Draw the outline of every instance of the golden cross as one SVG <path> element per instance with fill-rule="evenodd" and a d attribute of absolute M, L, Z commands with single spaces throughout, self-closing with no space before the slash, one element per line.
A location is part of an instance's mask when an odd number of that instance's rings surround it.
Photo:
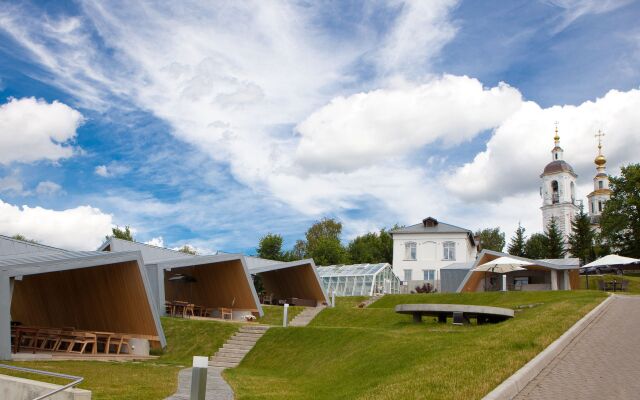
<path fill-rule="evenodd" d="M 604 134 L 601 130 L 598 130 L 598 133 L 594 135 L 598 140 L 598 148 L 600 149 L 602 147 L 601 143 L 603 135 L 604 136 L 605 136 L 605 132 Z"/>

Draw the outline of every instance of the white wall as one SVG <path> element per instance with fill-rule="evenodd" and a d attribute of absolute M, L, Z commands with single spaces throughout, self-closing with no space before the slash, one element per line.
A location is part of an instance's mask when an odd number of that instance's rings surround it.
<path fill-rule="evenodd" d="M 398 233 L 393 235 L 393 272 L 402 280 L 404 280 L 404 269 L 412 269 L 412 281 L 423 281 L 423 270 L 428 269 L 436 270 L 435 280 L 440 281 L 440 268 L 456 262 L 463 262 L 474 261 L 476 257 L 476 248 L 472 246 L 466 233 L 420 233 L 404 234 Z M 444 260 L 443 242 L 454 242 L 456 249 L 456 260 Z M 405 242 L 416 242 L 416 261 L 405 260 Z"/>

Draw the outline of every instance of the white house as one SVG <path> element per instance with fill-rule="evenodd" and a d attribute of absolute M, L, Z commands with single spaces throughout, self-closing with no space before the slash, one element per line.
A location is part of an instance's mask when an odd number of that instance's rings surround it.
<path fill-rule="evenodd" d="M 438 291 L 440 287 L 440 269 L 453 263 L 461 263 L 475 261 L 477 254 L 477 245 L 472 231 L 438 221 L 434 218 L 428 217 L 420 223 L 391 231 L 393 239 L 393 272 L 399 276 L 409 291 L 429 281 Z"/>

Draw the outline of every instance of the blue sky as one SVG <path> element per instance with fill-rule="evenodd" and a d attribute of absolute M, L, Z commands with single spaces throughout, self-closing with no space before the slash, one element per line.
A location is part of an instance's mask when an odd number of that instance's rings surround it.
<path fill-rule="evenodd" d="M 447 1 L 428 2 L 249 2 L 230 5 L 187 2 L 183 5 L 107 2 L 0 2 L 0 142 L 6 149 L 0 156 L 0 234 L 20 233 L 56 245 L 86 249 L 94 247 L 113 224 L 133 226 L 137 239 L 175 247 L 189 243 L 204 252 L 219 250 L 252 253 L 259 237 L 268 232 L 282 233 L 288 246 L 301 237 L 310 224 L 326 215 L 344 222 L 345 238 L 398 223 L 411 224 L 428 215 L 472 229 L 500 225 L 509 235 L 520 220 L 531 233 L 541 229 L 537 177 L 548 160 L 554 121 L 559 121 L 566 157 L 579 172 L 582 197 L 589 191 L 595 153 L 594 133 L 600 128 L 609 134 L 604 144 L 613 174 L 621 164 L 639 161 L 630 149 L 637 139 L 640 72 L 640 1 Z"/>

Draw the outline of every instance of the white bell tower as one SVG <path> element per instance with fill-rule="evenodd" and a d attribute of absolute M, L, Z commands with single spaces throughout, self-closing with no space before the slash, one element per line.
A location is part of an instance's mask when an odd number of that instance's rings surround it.
<path fill-rule="evenodd" d="M 612 192 L 609 186 L 609 178 L 606 172 L 606 159 L 602 152 L 602 137 L 606 135 L 600 131 L 595 136 L 598 140 L 598 154 L 594 161 L 597 173 L 594 177 L 594 189 L 591 193 L 587 195 L 588 201 L 588 212 L 592 226 L 598 233 L 600 229 L 600 218 L 606 202 L 610 199 Z"/>
<path fill-rule="evenodd" d="M 543 172 L 540 176 L 542 180 L 542 185 L 540 189 L 540 193 L 542 198 L 542 206 L 543 226 L 546 232 L 547 227 L 550 222 L 552 217 L 555 217 L 558 226 L 562 232 L 566 243 L 571 230 L 571 224 L 579 209 L 576 204 L 575 183 L 577 176 L 573 169 L 567 162 L 563 160 L 563 150 L 560 146 L 560 139 L 556 122 L 555 134 L 554 141 L 555 145 L 551 152 L 552 156 L 552 161 L 545 167 Z"/>

